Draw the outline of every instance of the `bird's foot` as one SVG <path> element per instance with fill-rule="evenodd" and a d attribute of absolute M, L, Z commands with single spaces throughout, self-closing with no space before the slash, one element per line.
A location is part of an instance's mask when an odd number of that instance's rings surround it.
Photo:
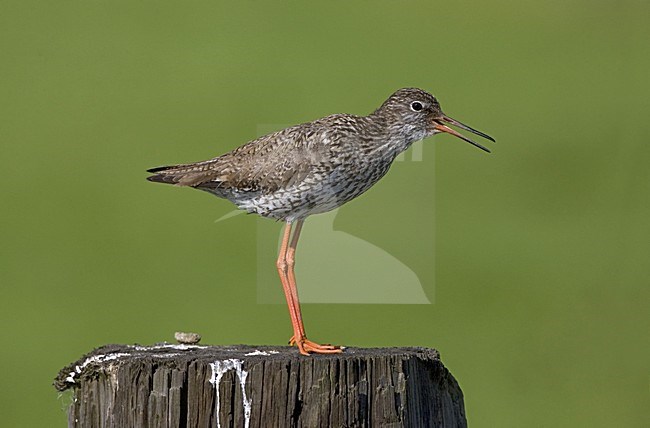
<path fill-rule="evenodd" d="M 294 335 L 289 341 L 289 346 L 297 346 L 299 350 L 302 355 L 310 355 L 310 353 L 329 354 L 340 353 L 344 351 L 338 346 L 328 344 L 322 345 L 314 342 L 310 340 L 303 336 L 300 340 L 296 340 Z"/>

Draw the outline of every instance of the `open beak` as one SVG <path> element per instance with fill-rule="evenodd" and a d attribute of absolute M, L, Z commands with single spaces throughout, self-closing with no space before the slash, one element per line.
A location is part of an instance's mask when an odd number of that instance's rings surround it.
<path fill-rule="evenodd" d="M 457 137 L 485 151 L 486 152 L 490 153 L 490 150 L 466 137 L 446 125 L 449 124 L 473 133 L 494 142 L 496 141 L 491 137 L 486 134 L 472 128 L 443 114 L 439 119 L 435 119 L 434 122 L 435 123 L 434 128 L 437 132 L 443 132 L 448 133 Z"/>

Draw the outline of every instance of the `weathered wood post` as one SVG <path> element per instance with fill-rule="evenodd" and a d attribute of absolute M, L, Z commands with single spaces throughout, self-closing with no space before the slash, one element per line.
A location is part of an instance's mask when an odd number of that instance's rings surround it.
<path fill-rule="evenodd" d="M 369 427 L 465 427 L 466 423 L 462 393 L 456 381 L 442 363 L 436 350 L 421 348 L 347 348 L 343 354 L 305 357 L 290 347 L 210 346 L 161 344 L 154 346 L 108 345 L 97 349 L 61 370 L 53 385 L 60 391 L 72 389 L 73 400 L 68 411 L 70 427 Z"/>

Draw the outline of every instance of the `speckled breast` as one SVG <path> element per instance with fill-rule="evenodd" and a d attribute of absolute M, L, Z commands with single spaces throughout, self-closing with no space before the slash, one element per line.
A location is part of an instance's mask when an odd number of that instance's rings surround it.
<path fill-rule="evenodd" d="M 243 195 L 228 198 L 241 209 L 259 214 L 259 215 L 291 222 L 303 219 L 310 215 L 327 212 L 337 208 L 365 192 L 381 178 L 389 169 L 391 162 L 376 162 L 369 164 L 341 165 L 325 173 L 315 173 L 308 175 L 303 181 L 269 194 Z"/>

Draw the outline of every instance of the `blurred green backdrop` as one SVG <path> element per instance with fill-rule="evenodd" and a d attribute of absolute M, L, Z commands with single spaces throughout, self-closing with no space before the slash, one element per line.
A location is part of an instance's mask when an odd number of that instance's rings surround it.
<path fill-rule="evenodd" d="M 286 341 L 290 328 L 285 306 L 257 304 L 255 217 L 241 216 L 215 224 L 233 206 L 201 192 L 154 185 L 144 180 L 146 168 L 168 163 L 202 160 L 223 153 L 254 137 L 259 124 L 298 123 L 336 112 L 366 114 L 397 88 L 415 85 L 435 92 L 446 112 L 498 138 L 491 156 L 448 136 L 424 142 L 425 155 L 435 152 L 435 183 L 418 179 L 399 163 L 372 192 L 352 203 L 334 225 L 373 243 L 395 235 L 395 252 L 409 245 L 393 229 L 404 223 L 435 221 L 435 255 L 411 256 L 427 283 L 436 278 L 432 305 L 306 305 L 303 312 L 312 338 L 354 346 L 435 346 L 465 392 L 468 421 L 474 427 L 571 426 L 648 426 L 650 192 L 649 107 L 650 84 L 649 3 L 640 1 L 334 2 L 317 6 L 294 2 L 50 2 L 4 1 L 0 4 L 0 149 L 2 197 L 0 244 L 2 382 L 0 411 L 3 426 L 65 426 L 64 404 L 50 384 L 59 369 L 99 344 L 169 341 L 174 330 L 199 331 L 207 343 L 281 344 Z M 435 216 L 423 216 L 417 209 L 372 213 L 373 201 L 388 201 L 405 186 L 414 197 L 435 194 Z M 353 228 L 361 216 L 382 216 L 378 227 Z"/>

